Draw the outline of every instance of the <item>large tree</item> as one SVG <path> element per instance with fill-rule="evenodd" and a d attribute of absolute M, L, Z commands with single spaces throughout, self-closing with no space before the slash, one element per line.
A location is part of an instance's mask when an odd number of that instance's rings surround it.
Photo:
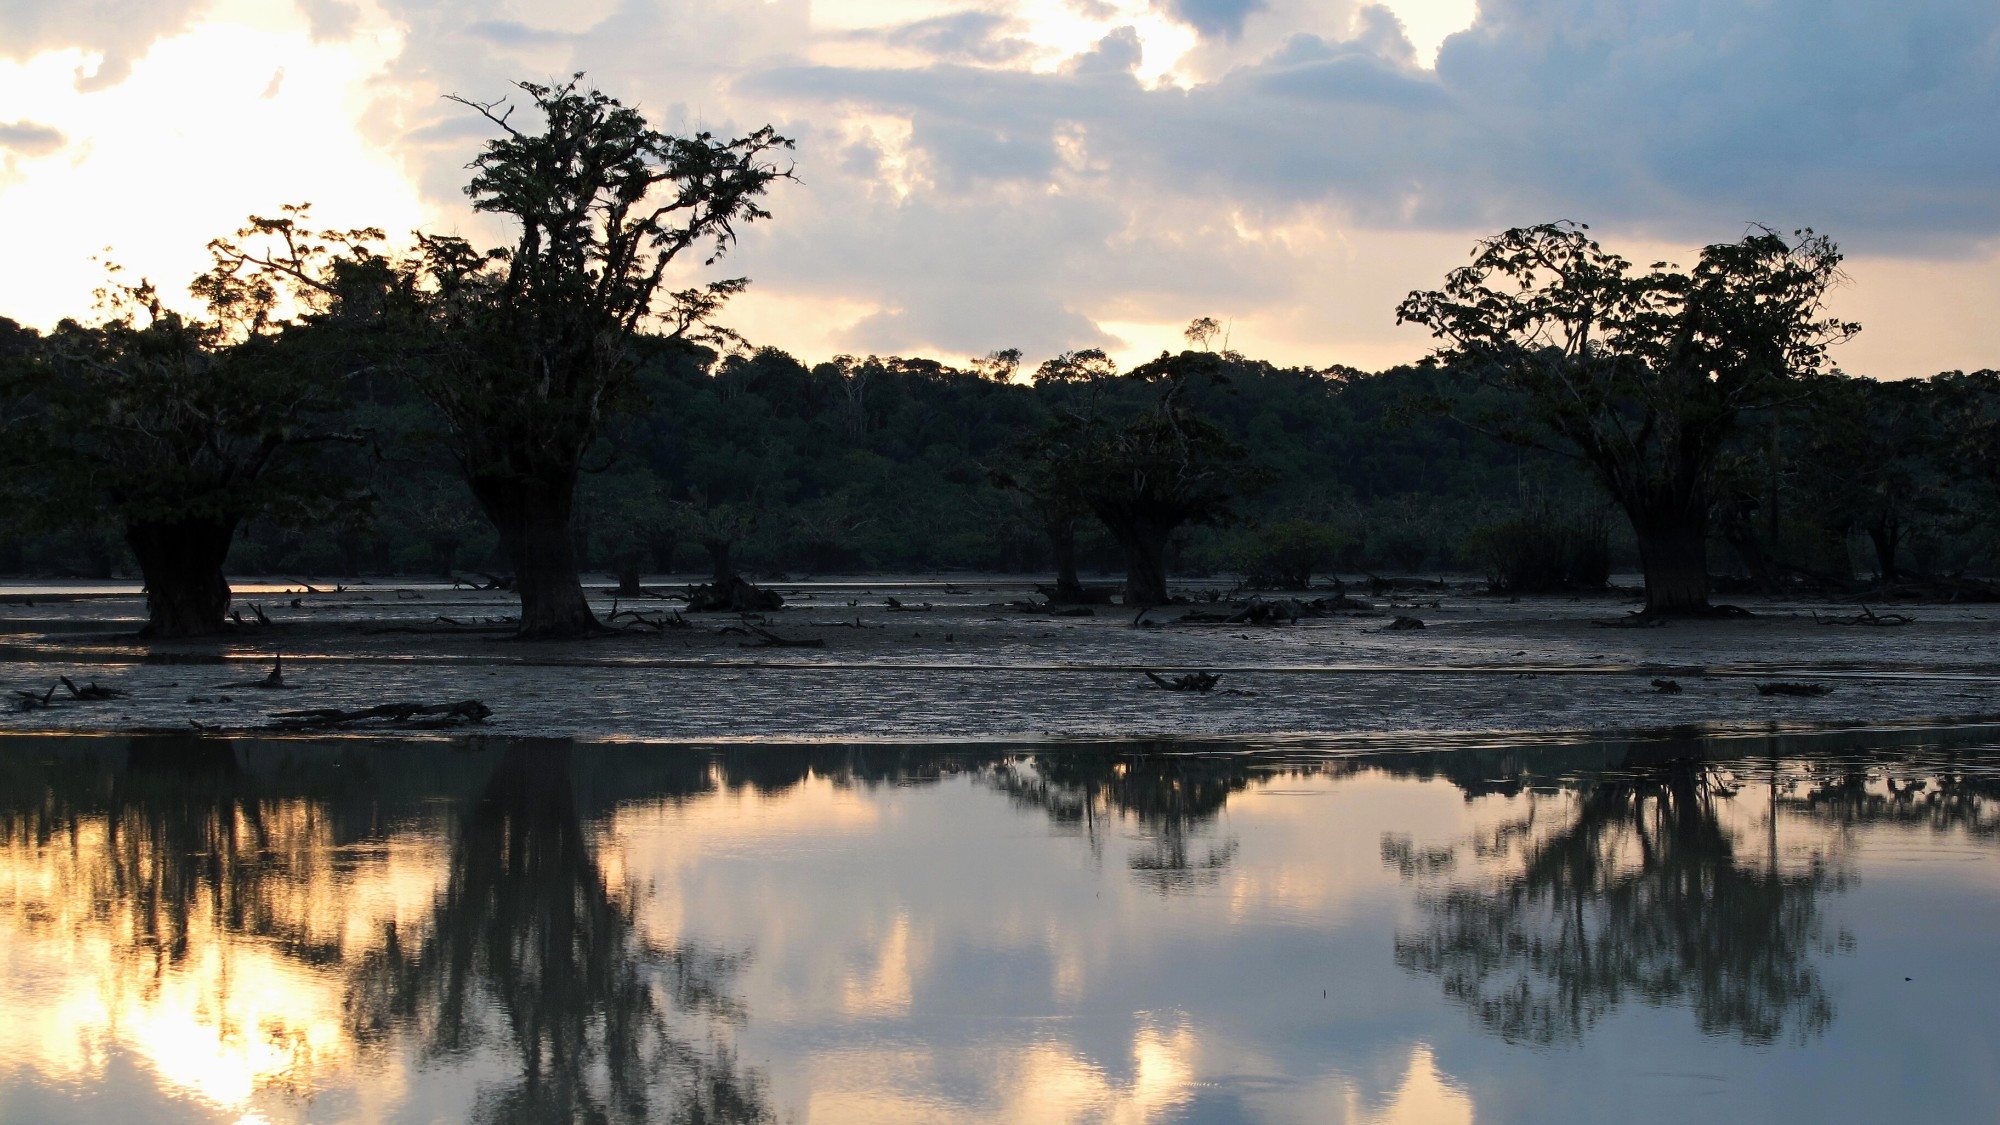
<path fill-rule="evenodd" d="M 324 441 L 356 439 L 335 424 L 339 367 L 310 331 L 272 318 L 270 291 L 207 275 L 194 288 L 210 303 L 208 318 L 190 316 L 165 308 L 150 283 L 122 284 L 114 279 L 99 295 L 103 317 L 93 325 L 64 320 L 14 372 L 19 385 L 8 397 L 22 414 L 5 456 L 21 494 L 44 522 L 71 525 L 108 518 L 120 524 L 146 584 L 148 617 L 143 634 L 161 639 L 200 636 L 221 631 L 232 595 L 222 569 L 237 529 L 250 517 L 305 523 L 325 519 L 341 506 L 365 501 L 358 488 L 303 453 Z"/>
<path fill-rule="evenodd" d="M 1234 499 L 1269 482 L 1269 472 L 1251 463 L 1247 451 L 1214 422 L 1184 402 L 1190 380 L 1221 379 L 1228 359 L 1211 353 L 1187 351 L 1175 355 L 1166 353 L 1127 374 L 1126 390 L 1148 389 L 1156 393 L 1150 404 L 1119 417 L 1117 408 L 1062 413 L 1047 426 L 1029 452 L 1043 487 L 1052 497 L 1073 496 L 1101 521 L 1124 552 L 1127 572 L 1124 602 L 1129 605 L 1159 605 L 1169 602 L 1164 553 L 1171 536 L 1185 525 L 1222 522 L 1231 516 Z"/>
<path fill-rule="evenodd" d="M 1838 278 L 1841 256 L 1832 241 L 1806 230 L 1789 239 L 1760 227 L 1737 242 L 1705 246 L 1691 271 L 1661 263 L 1640 271 L 1590 238 L 1584 225 L 1563 222 L 1509 230 L 1477 244 L 1471 264 L 1449 273 L 1443 289 L 1413 292 L 1397 307 L 1398 319 L 1424 325 L 1443 341 L 1437 360 L 1470 379 L 1517 392 L 1523 409 L 1489 421 L 1499 433 L 1515 441 L 1563 450 L 1581 458 L 1631 520 L 1645 571 L 1648 616 L 1709 612 L 1706 543 L 1714 466 L 1743 414 L 1798 394 L 1800 380 L 1824 369 L 1828 347 L 1852 337 L 1859 326 L 1824 315 L 1825 294 Z"/>
<path fill-rule="evenodd" d="M 772 157 L 793 144 L 768 127 L 726 142 L 704 132 L 682 138 L 655 130 L 637 110 L 583 84 L 580 74 L 559 85 L 518 84 L 538 122 L 517 127 L 511 105 L 454 98 L 501 131 L 473 161 L 467 191 L 475 210 L 506 216 L 517 228 L 512 246 L 481 251 L 456 237 L 420 236 L 416 254 L 390 260 L 352 246 L 335 262 L 288 220 L 271 220 L 260 233 L 279 238 L 271 252 L 229 246 L 245 267 L 272 270 L 319 290 L 330 314 L 386 317 L 404 343 L 402 361 L 443 418 L 452 452 L 514 567 L 524 637 L 576 637 L 600 628 L 582 592 L 571 525 L 578 477 L 609 416 L 634 403 L 638 336 L 647 331 L 678 338 L 706 335 L 709 318 L 747 282 L 732 278 L 676 291 L 668 285 L 678 259 L 694 250 L 712 264 L 734 243 L 739 225 L 770 216 L 757 202 L 772 181 L 790 175 Z M 376 289 L 353 284 L 372 276 Z"/>

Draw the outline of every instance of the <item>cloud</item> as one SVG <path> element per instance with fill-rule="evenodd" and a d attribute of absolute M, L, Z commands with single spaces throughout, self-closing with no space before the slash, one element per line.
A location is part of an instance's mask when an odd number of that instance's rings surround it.
<path fill-rule="evenodd" d="M 1266 10 L 1266 0 L 1163 0 L 1162 6 L 1176 19 L 1194 28 L 1203 35 L 1233 40 L 1242 35 L 1245 22 L 1251 14 Z"/>
<path fill-rule="evenodd" d="M 23 156 L 34 157 L 50 155 L 62 149 L 68 143 L 63 133 L 55 128 L 30 121 L 21 120 L 10 123 L 0 122 L 0 148 Z"/>
<path fill-rule="evenodd" d="M 78 91 L 93 92 L 121 83 L 130 73 L 132 65 L 157 39 L 183 31 L 206 4 L 205 0 L 0 0 L 0 58 L 23 60 L 46 51 L 77 48 L 95 57 L 76 71 L 74 81 Z"/>
<path fill-rule="evenodd" d="M 1876 0 L 1481 0 L 1475 26 L 1447 39 L 1429 68 L 1390 9 L 1353 0 L 943 0 L 889 7 L 906 16 L 863 27 L 869 8 L 794 0 L 574 0 L 563 5 L 494 0 L 294 0 L 317 38 L 401 42 L 401 52 L 369 85 L 368 136 L 397 155 L 448 222 L 479 238 L 505 239 L 498 220 L 464 210 L 465 166 L 491 128 L 441 94 L 487 100 L 577 69 L 669 130 L 739 135 L 769 122 L 798 139 L 801 182 L 773 190 L 774 220 L 749 227 L 725 269 L 752 275 L 760 294 L 844 309 L 832 335 L 856 351 L 940 348 L 974 354 L 1007 344 L 1051 350 L 1111 342 L 1127 325 L 1274 309 L 1345 339 L 1362 322 L 1388 324 L 1398 285 L 1431 283 L 1471 234 L 1562 216 L 1677 245 L 1733 236 L 1747 220 L 1818 227 L 1860 251 L 1940 258 L 2000 237 L 2000 7 L 1984 0 L 1885 5 Z M 203 0 L 0 0 L 0 58 L 66 47 L 90 52 L 81 86 L 111 83 L 158 38 L 184 28 Z M 66 143 L 43 134 L 0 131 L 0 146 L 23 156 Z M 1405 281 L 1396 245 L 1423 246 L 1422 275 Z M 1335 293 L 1352 307 L 1315 314 Z M 75 133 L 68 119 L 20 107 Z M 295 68 L 283 96 L 309 80 Z"/>
<path fill-rule="evenodd" d="M 1081 72 L 978 74 L 945 63 L 917 69 L 777 68 L 746 79 L 748 88 L 802 107 L 815 101 L 908 115 L 941 186 L 1048 174 L 1047 162 L 996 159 L 998 141 L 1020 153 L 1044 144 L 1064 122 L 1081 125 L 1091 151 L 1112 169 L 1103 188 L 1209 191 L 1240 205 L 1334 203 L 1371 223 L 1471 230 L 1562 215 L 1636 222 L 1667 235 L 1715 235 L 1748 220 L 1814 225 L 1869 245 L 1999 235 L 2000 9 L 1984 0 L 1945 0 L 1916 9 L 1857 0 L 1784 0 L 1729 6 L 1637 0 L 1488 0 L 1474 29 L 1446 41 L 1434 71 L 1419 68 L 1393 15 L 1362 8 L 1345 40 L 1294 34 L 1277 49 L 1186 90 L 1094 82 Z"/>
<path fill-rule="evenodd" d="M 853 38 L 876 41 L 895 48 L 918 51 L 938 59 L 992 63 L 1003 63 L 1022 58 L 1032 50 L 1031 45 L 1008 32 L 1014 28 L 1015 21 L 1005 14 L 975 9 L 922 20 L 883 30 L 852 33 Z"/>
<path fill-rule="evenodd" d="M 497 45 L 511 47 L 560 45 L 573 43 L 577 38 L 574 34 L 533 27 L 512 19 L 490 19 L 472 22 L 466 29 L 469 35 Z"/>

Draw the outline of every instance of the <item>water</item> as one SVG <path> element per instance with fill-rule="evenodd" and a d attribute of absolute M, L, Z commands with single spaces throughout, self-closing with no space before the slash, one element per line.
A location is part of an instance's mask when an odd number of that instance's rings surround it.
<path fill-rule="evenodd" d="M 47 736 L 0 739 L 0 1121 L 1182 1121 L 1423 1122 L 1993 1120 L 1999 1095 L 2000 729 L 1912 727 L 1823 733 L 1398 741 L 617 745 L 525 740 L 399 742 Z"/>

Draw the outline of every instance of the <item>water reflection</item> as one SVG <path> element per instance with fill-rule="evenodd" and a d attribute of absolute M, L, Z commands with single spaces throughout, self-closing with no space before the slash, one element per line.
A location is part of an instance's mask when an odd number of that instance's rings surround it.
<path fill-rule="evenodd" d="M 1765 1043 L 1787 1032 L 1801 1038 L 1822 1032 L 1834 1016 L 1816 964 L 1817 957 L 1852 944 L 1850 935 L 1829 929 L 1819 903 L 1823 893 L 1843 889 L 1849 877 L 1840 856 L 1815 849 L 1802 858 L 1779 856 L 1774 816 L 1768 840 L 1753 850 L 1720 817 L 1718 805 L 1736 792 L 1707 760 L 1707 746 L 1691 740 L 1650 746 L 1629 756 L 1619 771 L 1578 781 L 1573 799 L 1538 802 L 1469 843 L 1485 866 L 1501 868 L 1494 877 L 1426 891 L 1427 925 L 1396 936 L 1396 964 L 1439 977 L 1446 994 L 1471 1009 L 1483 1026 L 1507 1040 L 1545 1044 L 1578 1039 L 1604 1016 L 1628 1000 L 1691 1006 L 1703 1032 Z M 1420 880 L 1454 866 L 1454 851 L 1430 852 L 1414 863 L 1407 842 L 1385 840 L 1384 858 Z"/>
<path fill-rule="evenodd" d="M 1159 744 L 1139 744 L 1121 748 L 1117 754 L 1044 753 L 1006 756 L 987 765 L 982 776 L 1018 806 L 1041 810 L 1057 825 L 1085 836 L 1095 854 L 1102 854 L 1101 836 L 1108 818 L 1129 819 L 1137 828 L 1146 846 L 1127 857 L 1127 865 L 1141 881 L 1163 893 L 1213 885 L 1238 848 L 1233 837 L 1211 838 L 1211 828 L 1231 796 L 1245 788 L 1264 765 L 1253 760 L 1173 753 Z"/>
<path fill-rule="evenodd" d="M 1657 1012 L 1648 1048 L 1707 1073 L 1732 1065 L 1703 1043 L 1807 1052 L 1872 1033 L 1886 1001 L 1843 981 L 1842 965 L 1913 938 L 1855 906 L 1871 854 L 1930 864 L 1894 908 L 2000 911 L 2000 773 L 1993 751 L 1921 732 L 1833 739 L 1663 737 L 1433 752 L 1235 753 L 1188 745 L 587 747 L 551 742 L 390 745 L 157 738 L 13 741 L 0 750 L 0 1110 L 32 1119 L 34 1089 L 58 1089 L 70 1113 L 141 1115 L 174 1098 L 221 1116 L 349 1120 L 624 1121 L 1217 1119 L 1507 1119 L 1505 1082 L 1591 1048 L 1587 1033 Z M 2000 1056 L 1994 1035 L 1946 1023 L 1927 1053 L 1959 1051 L 1967 1075 Z M 1798 1098 L 1862 1098 L 1836 1082 Z"/>
<path fill-rule="evenodd" d="M 728 1047 L 683 1024 L 740 1025 L 745 1013 L 727 988 L 741 956 L 708 949 L 668 944 L 638 932 L 632 918 L 640 887 L 607 885 L 582 822 L 570 781 L 571 749 L 565 744 L 526 743 L 509 746 L 460 823 L 452 845 L 448 879 L 429 921 L 411 941 L 389 920 L 380 943 L 354 964 L 346 996 L 349 1028 L 360 1043 L 380 1043 L 392 1034 L 417 1035 L 432 1058 L 459 1057 L 482 1043 L 505 1042 L 518 1060 L 513 1082 L 481 1094 L 474 1118 L 498 1122 L 530 1120 L 751 1122 L 768 1118 L 757 1075 L 741 1071 Z"/>

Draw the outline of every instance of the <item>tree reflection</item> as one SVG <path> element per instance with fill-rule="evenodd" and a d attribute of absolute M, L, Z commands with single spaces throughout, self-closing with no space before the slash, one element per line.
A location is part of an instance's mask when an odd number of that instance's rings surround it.
<path fill-rule="evenodd" d="M 740 956 L 650 939 L 634 921 L 639 891 L 607 881 L 580 810 L 567 744 L 512 744 L 498 755 L 475 749 L 399 746 L 391 754 L 326 747 L 261 746 L 250 769 L 245 748 L 220 739 L 132 738 L 119 761 L 91 750 L 9 760 L 0 796 L 0 911 L 46 955 L 92 958 L 75 976 L 77 1010 L 111 1012 L 111 1024 L 82 1033 L 172 1028 L 180 1042 L 134 1042 L 168 1084 L 238 1109 L 261 1090 L 313 1090 L 341 1067 L 379 1064 L 413 1042 L 425 1058 L 479 1064 L 479 1055 L 500 1051 L 508 1078 L 480 1096 L 473 1116 L 486 1121 L 766 1121 L 761 1078 L 738 1068 L 727 1040 L 745 1013 L 728 988 Z M 666 771 L 627 757 L 584 772 L 603 797 L 690 793 L 712 786 L 709 769 Z M 459 812 L 440 825 L 430 802 L 454 794 Z"/>
<path fill-rule="evenodd" d="M 435 1057 L 452 1057 L 496 1041 L 517 1054 L 519 1074 L 504 1089 L 483 1094 L 476 1115 L 487 1121 L 652 1121 L 749 1122 L 769 1118 L 758 1077 L 740 1071 L 727 1045 L 678 1026 L 689 1018 L 721 1025 L 740 1025 L 744 1011 L 725 988 L 740 958 L 694 947 L 666 946 L 644 935 L 635 924 L 636 887 L 611 888 L 596 860 L 572 793 L 568 744 L 510 745 L 465 817 L 453 847 L 448 881 L 423 936 L 407 944 L 391 924 L 382 947 L 358 968 L 349 991 L 352 1028 L 365 1041 L 415 1030 Z"/>
<path fill-rule="evenodd" d="M 1243 759 L 1148 752 L 1115 754 L 1074 751 L 1063 753 L 1010 756 L 994 764 L 986 777 L 1016 805 L 1040 810 L 1063 829 L 1084 833 L 1095 852 L 1101 848 L 1100 825 L 1106 816 L 1131 818 L 1141 829 L 1143 846 L 1127 859 L 1135 877 L 1163 893 L 1212 884 L 1235 855 L 1235 839 L 1204 840 L 1229 798 L 1247 785 L 1254 774 Z"/>
<path fill-rule="evenodd" d="M 1746 855 L 1717 810 L 1730 791 L 1696 750 L 1668 748 L 1626 769 L 1580 783 L 1573 819 L 1551 832 L 1532 822 L 1535 812 L 1484 837 L 1475 848 L 1507 868 L 1487 884 L 1450 884 L 1424 896 L 1428 926 L 1398 934 L 1394 956 L 1401 967 L 1438 976 L 1447 995 L 1470 1008 L 1482 1026 L 1511 1042 L 1551 1043 L 1579 1039 L 1594 1023 L 1628 1000 L 1691 1006 L 1703 1032 L 1765 1043 L 1787 1033 L 1801 1039 L 1821 1033 L 1834 1016 L 1814 958 L 1850 942 L 1845 934 L 1831 933 L 1818 905 L 1822 891 L 1841 889 L 1847 876 L 1822 853 L 1801 864 L 1780 865 L 1773 841 L 1762 856 Z M 1385 842 L 1385 858 L 1414 879 L 1450 868 L 1454 856 L 1415 852 L 1393 839 Z"/>

